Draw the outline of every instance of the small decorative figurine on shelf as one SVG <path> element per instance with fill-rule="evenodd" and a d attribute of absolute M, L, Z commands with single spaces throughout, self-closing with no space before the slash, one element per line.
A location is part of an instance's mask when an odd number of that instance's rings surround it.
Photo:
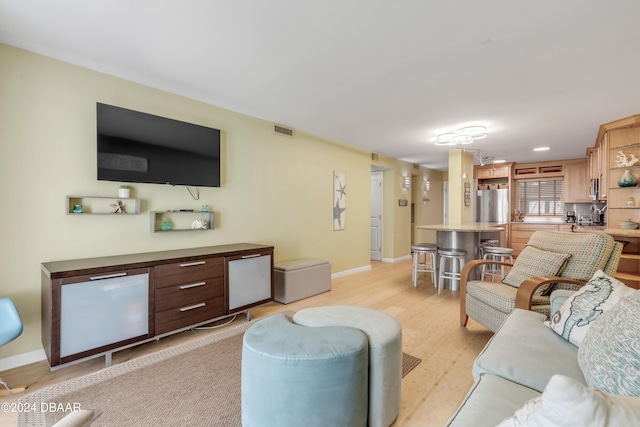
<path fill-rule="evenodd" d="M 109 205 L 113 208 L 112 209 L 111 213 L 116 214 L 120 214 L 125 213 L 126 204 L 124 206 L 121 200 L 116 200 L 116 203 Z"/>
<path fill-rule="evenodd" d="M 129 198 L 130 196 L 130 189 L 128 185 L 124 184 L 122 185 L 120 185 L 118 192 L 118 196 L 122 198 Z"/>
<path fill-rule="evenodd" d="M 202 205 L 201 210 L 203 212 L 208 212 L 209 208 L 208 209 L 208 205 Z"/>
<path fill-rule="evenodd" d="M 72 211 L 74 213 L 83 213 L 83 206 L 81 205 L 74 205 Z"/>
<path fill-rule="evenodd" d="M 619 150 L 616 155 L 616 160 L 615 167 L 630 167 L 632 166 L 639 161 L 640 161 L 635 155 L 636 154 L 631 153 L 629 157 L 620 150 Z"/>
<path fill-rule="evenodd" d="M 165 217 L 162 219 L 161 228 L 164 231 L 168 231 L 172 229 L 172 224 L 170 220 L 167 218 Z"/>
<path fill-rule="evenodd" d="M 629 208 L 635 208 L 635 201 L 633 197 L 629 197 L 626 202 L 626 207 Z"/>
<path fill-rule="evenodd" d="M 207 221 L 197 219 L 192 222 L 191 227 L 194 230 L 206 230 L 207 228 Z"/>

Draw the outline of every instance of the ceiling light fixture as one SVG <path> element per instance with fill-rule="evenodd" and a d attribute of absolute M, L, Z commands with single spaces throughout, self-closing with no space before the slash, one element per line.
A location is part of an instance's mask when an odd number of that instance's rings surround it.
<path fill-rule="evenodd" d="M 545 151 L 550 150 L 550 147 L 546 146 L 544 147 L 538 147 L 533 149 L 533 151 Z"/>
<path fill-rule="evenodd" d="M 473 143 L 476 140 L 482 139 L 488 137 L 486 132 L 487 128 L 483 126 L 468 126 L 466 127 L 460 128 L 452 132 L 449 132 L 438 135 L 434 143 L 441 146 L 465 145 Z"/>
<path fill-rule="evenodd" d="M 469 152 L 475 155 L 477 158 L 479 162 L 480 166 L 484 166 L 485 164 L 490 163 L 504 162 L 504 160 L 500 161 L 496 161 L 494 157 L 488 155 L 481 150 L 477 149 L 466 149 L 465 151 Z"/>

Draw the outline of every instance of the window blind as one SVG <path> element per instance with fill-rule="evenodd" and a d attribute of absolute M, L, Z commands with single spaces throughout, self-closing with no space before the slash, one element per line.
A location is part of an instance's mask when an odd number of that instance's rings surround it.
<path fill-rule="evenodd" d="M 563 216 L 563 180 L 559 178 L 557 179 L 533 180 L 518 180 L 516 197 L 518 210 L 526 215 L 535 216 Z"/>

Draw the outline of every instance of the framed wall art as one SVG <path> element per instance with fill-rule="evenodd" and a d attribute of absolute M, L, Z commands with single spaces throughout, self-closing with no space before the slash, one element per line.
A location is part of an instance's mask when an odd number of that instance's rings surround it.
<path fill-rule="evenodd" d="M 346 174 L 343 172 L 333 171 L 333 187 L 334 191 L 333 204 L 333 227 L 334 231 L 345 230 L 346 212 Z"/>

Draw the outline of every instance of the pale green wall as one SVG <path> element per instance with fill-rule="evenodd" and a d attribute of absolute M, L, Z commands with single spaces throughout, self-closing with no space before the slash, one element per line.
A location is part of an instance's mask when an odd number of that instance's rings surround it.
<path fill-rule="evenodd" d="M 427 169 L 423 167 L 416 168 L 414 164 L 380 155 L 373 165 L 386 169 L 383 173 L 383 260 L 394 261 L 411 255 L 411 245 L 414 239 L 423 240 L 431 238 L 428 231 L 415 234 L 415 226 L 421 224 L 438 224 L 442 223 L 443 208 L 442 203 L 442 172 Z M 429 176 L 432 184 L 432 190 L 429 194 L 430 201 L 422 203 L 422 192 L 417 190 L 414 185 L 415 180 L 418 175 L 422 178 Z M 411 189 L 403 189 L 404 176 L 413 177 Z M 415 210 L 414 219 L 415 223 L 411 224 L 411 205 L 413 201 Z M 399 206 L 399 199 L 407 199 L 407 206 Z M 435 234 L 431 241 L 435 242 Z"/>
<path fill-rule="evenodd" d="M 473 201 L 467 207 L 464 202 L 464 184 L 467 183 L 472 187 L 474 170 L 473 167 L 473 156 L 466 151 L 457 149 L 450 151 L 449 156 L 448 168 L 449 174 L 449 199 L 448 204 L 449 224 L 461 224 L 468 223 L 473 221 Z M 470 187 L 471 199 L 473 199 L 473 188 Z M 466 174 L 466 178 L 462 177 Z"/>
<path fill-rule="evenodd" d="M 420 167 L 419 171 L 415 171 L 412 182 L 412 196 L 415 206 L 415 210 L 413 243 L 427 242 L 436 243 L 436 231 L 428 230 L 420 230 L 415 227 L 421 225 L 443 224 L 443 172 L 432 170 L 426 168 Z M 424 180 L 430 180 L 430 191 L 424 192 Z"/>
<path fill-rule="evenodd" d="M 239 242 L 250 242 L 275 245 L 275 261 L 301 257 L 328 258 L 335 273 L 369 266 L 370 153 L 298 131 L 293 139 L 273 133 L 272 123 L 0 44 L 0 176 L 3 197 L 0 295 L 15 300 L 26 327 L 21 337 L 0 349 L 0 359 L 41 348 L 40 325 L 40 263 L 50 261 L 205 246 Z M 65 195 L 116 196 L 119 183 L 96 181 L 95 102 L 101 102 L 221 129 L 223 141 L 223 183 L 221 188 L 200 188 L 200 201 L 193 200 L 185 188 L 146 184 L 133 184 L 133 196 L 142 198 L 142 213 L 138 215 L 114 216 L 64 215 Z M 207 203 L 216 214 L 216 231 L 162 234 L 150 232 L 149 211 L 198 207 Z M 332 231 L 333 170 L 346 172 L 347 204 L 346 231 Z"/>

